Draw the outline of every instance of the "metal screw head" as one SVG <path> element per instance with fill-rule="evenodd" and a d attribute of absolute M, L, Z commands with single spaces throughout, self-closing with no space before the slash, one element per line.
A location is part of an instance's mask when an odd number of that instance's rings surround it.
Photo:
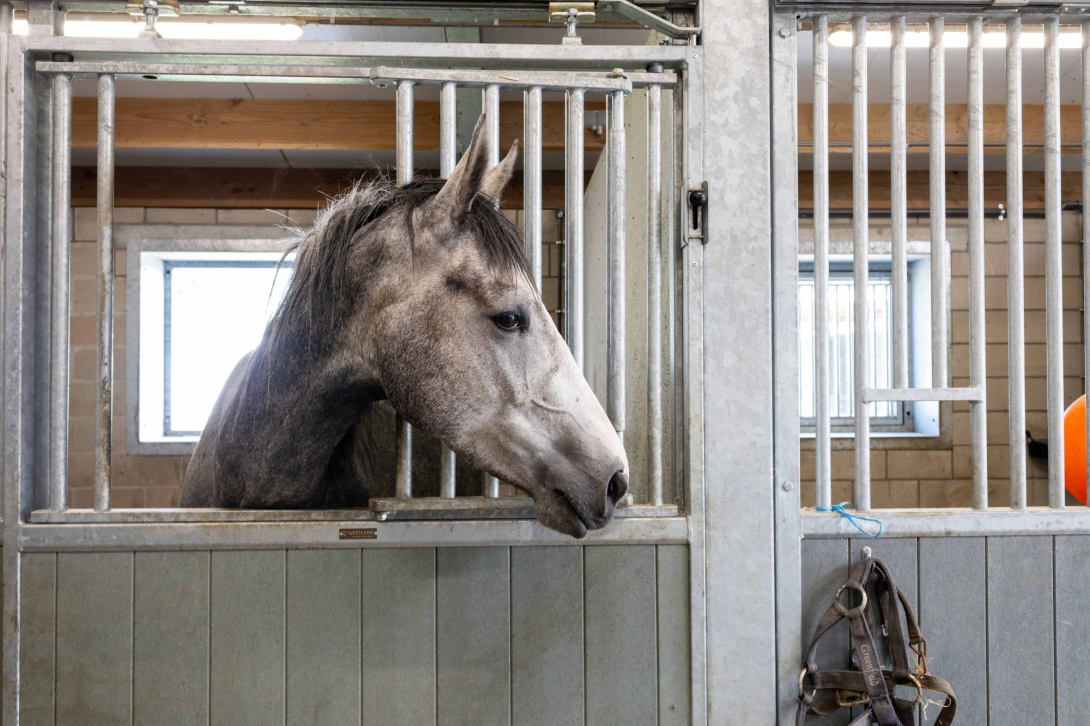
<path fill-rule="evenodd" d="M 788 492 L 792 491 L 794 486 L 792 482 L 786 481 L 781 485 L 784 492 Z"/>
<path fill-rule="evenodd" d="M 781 38 L 788 38 L 790 35 L 790 29 L 784 27 L 779 30 L 779 34 Z"/>

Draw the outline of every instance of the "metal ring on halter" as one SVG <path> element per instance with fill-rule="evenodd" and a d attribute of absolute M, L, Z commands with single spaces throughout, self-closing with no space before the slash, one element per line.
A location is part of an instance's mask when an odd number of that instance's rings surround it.
<path fill-rule="evenodd" d="M 913 707 L 919 706 L 923 700 L 923 693 L 924 689 L 919 679 L 914 675 L 910 675 L 908 676 L 917 690 L 916 698 L 913 704 Z"/>
<path fill-rule="evenodd" d="M 837 591 L 834 597 L 834 605 L 842 616 L 847 616 L 854 612 L 863 613 L 867 606 L 868 602 L 868 597 L 865 588 L 860 584 L 853 582 L 848 582 L 841 586 Z M 842 594 L 846 589 L 851 589 L 860 593 L 861 597 L 861 604 L 856 608 L 849 609 L 840 604 L 840 598 Z"/>
<path fill-rule="evenodd" d="M 808 703 L 812 701 L 817 692 L 816 688 L 813 689 L 810 694 L 806 694 L 804 684 L 805 679 L 808 674 L 808 667 L 804 666 L 801 671 L 798 680 L 798 699 Z"/>

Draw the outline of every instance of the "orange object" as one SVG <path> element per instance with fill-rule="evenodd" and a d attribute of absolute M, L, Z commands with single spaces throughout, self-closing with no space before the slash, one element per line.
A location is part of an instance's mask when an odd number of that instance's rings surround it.
<path fill-rule="evenodd" d="M 1086 437 L 1086 396 L 1084 395 L 1071 404 L 1065 412 L 1064 419 L 1065 486 L 1070 493 L 1083 504 L 1087 504 L 1087 482 L 1086 478 L 1087 462 Z"/>

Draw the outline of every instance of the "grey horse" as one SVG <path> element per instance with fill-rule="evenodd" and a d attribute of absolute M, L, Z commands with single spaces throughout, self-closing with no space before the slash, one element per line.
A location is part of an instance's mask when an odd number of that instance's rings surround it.
<path fill-rule="evenodd" d="M 447 181 L 423 180 L 398 187 L 387 181 L 355 186 L 330 204 L 298 242 L 291 282 L 259 345 L 236 365 L 218 398 L 188 467 L 181 500 L 182 507 L 304 508 L 364 506 L 391 478 L 377 451 L 390 442 L 389 406 L 417 429 L 447 444 L 459 455 L 460 466 L 483 470 L 531 495 L 541 524 L 578 538 L 607 524 L 628 488 L 628 461 L 618 436 L 550 318 L 533 283 L 518 230 L 498 209 L 501 193 L 513 174 L 517 148 L 490 170 L 483 123 L 479 121 L 469 148 Z"/>

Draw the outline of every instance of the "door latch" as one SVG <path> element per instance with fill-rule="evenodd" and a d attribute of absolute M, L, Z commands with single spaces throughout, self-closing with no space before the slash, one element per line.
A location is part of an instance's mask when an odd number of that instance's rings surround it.
<path fill-rule="evenodd" d="M 698 241 L 702 244 L 706 244 L 707 240 L 706 234 L 707 222 L 708 185 L 706 181 L 699 187 L 690 189 L 688 195 L 688 218 L 687 237 L 686 244 L 690 241 Z"/>

